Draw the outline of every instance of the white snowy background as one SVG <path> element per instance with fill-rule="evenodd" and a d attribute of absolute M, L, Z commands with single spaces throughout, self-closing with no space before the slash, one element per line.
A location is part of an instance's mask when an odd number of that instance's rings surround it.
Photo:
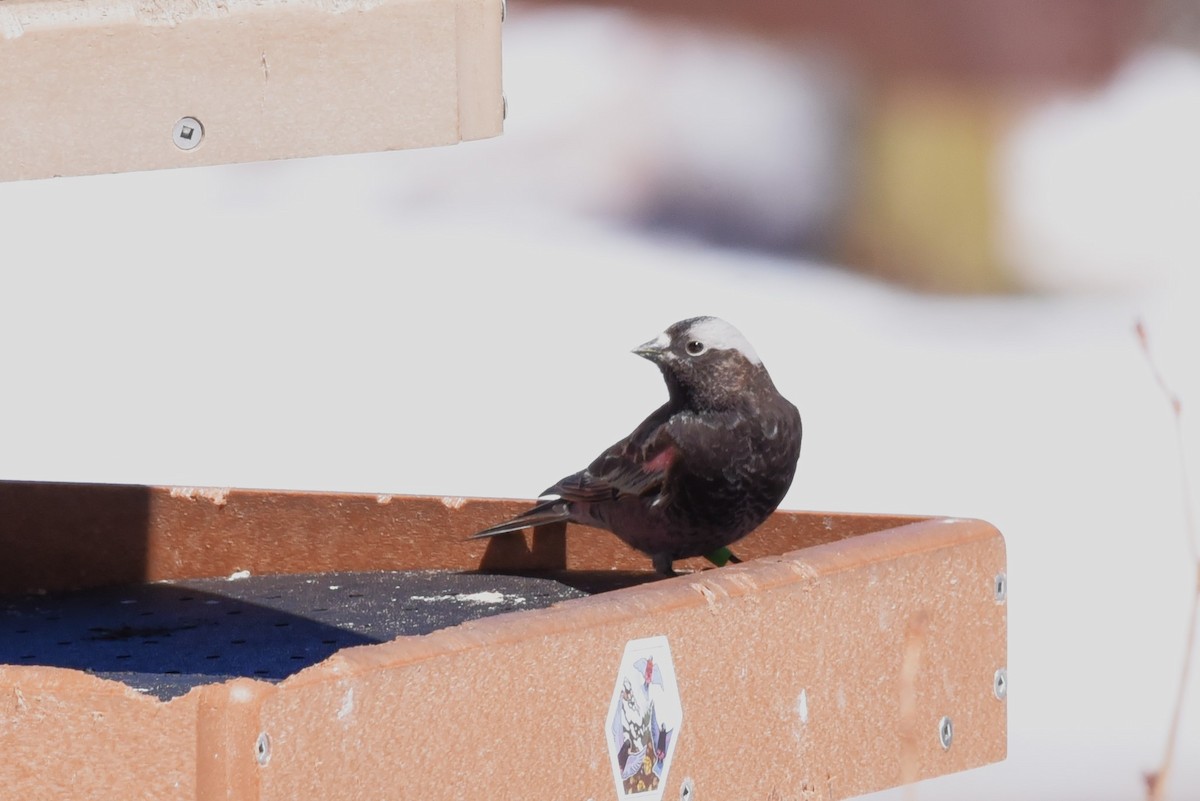
<path fill-rule="evenodd" d="M 1183 488 L 1171 415 L 1132 334 L 1135 320 L 1144 318 L 1163 370 L 1183 400 L 1188 458 L 1200 462 L 1194 415 L 1200 414 L 1200 58 L 1182 51 L 1145 50 L 1098 92 L 1050 99 L 1016 124 L 996 165 L 1012 257 L 1029 284 L 1056 292 L 998 297 L 925 296 L 803 258 L 717 246 L 646 223 L 682 210 L 762 242 L 808 239 L 837 208 L 840 90 L 806 59 L 704 34 L 665 34 L 613 13 L 559 12 L 510 19 L 505 35 L 509 120 L 505 136 L 456 148 L 0 185 L 0 478 L 529 497 L 625 433 L 665 397 L 658 372 L 627 351 L 681 317 L 714 313 L 740 326 L 805 419 L 804 453 L 786 508 L 983 517 L 1004 531 L 1009 549 L 1009 759 L 1004 763 L 920 785 L 922 799 L 1129 799 L 1143 796 L 1142 773 L 1158 765 L 1181 662 L 1186 610 L 1194 580 L 1183 527 Z M 1194 676 L 1169 798 L 1200 798 L 1200 676 Z"/>

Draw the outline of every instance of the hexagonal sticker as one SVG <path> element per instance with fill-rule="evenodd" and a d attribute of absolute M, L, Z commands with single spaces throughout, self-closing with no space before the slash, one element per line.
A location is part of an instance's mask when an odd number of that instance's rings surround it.
<path fill-rule="evenodd" d="M 628 642 L 621 660 L 605 725 L 612 768 L 618 799 L 634 798 L 638 801 L 659 801 L 662 797 L 682 721 L 682 708 L 667 637 L 657 636 Z"/>

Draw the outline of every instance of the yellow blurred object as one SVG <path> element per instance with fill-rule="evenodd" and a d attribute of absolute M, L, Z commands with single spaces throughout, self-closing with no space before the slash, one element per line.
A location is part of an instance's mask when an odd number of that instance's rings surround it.
<path fill-rule="evenodd" d="M 1014 289 L 1014 279 L 1002 264 L 996 237 L 996 202 L 992 159 L 1003 132 L 1008 104 L 962 87 L 932 88 L 906 85 L 889 89 L 870 108 L 859 156 L 860 171 L 844 245 L 846 261 L 879 275 L 930 290 L 953 292 L 988 292 Z"/>

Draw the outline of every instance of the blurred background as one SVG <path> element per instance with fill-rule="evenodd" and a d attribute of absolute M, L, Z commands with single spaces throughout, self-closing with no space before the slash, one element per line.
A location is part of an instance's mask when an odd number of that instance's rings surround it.
<path fill-rule="evenodd" d="M 1192 412 L 1200 403 L 1200 6 L 1193 0 L 903 0 L 876 2 L 619 0 L 606 6 L 512 0 L 505 30 L 506 133 L 498 139 L 440 149 L 0 185 L 0 478 L 529 497 L 626 433 L 665 397 L 658 373 L 627 351 L 681 317 L 715 313 L 741 328 L 805 418 L 805 450 L 786 508 L 984 517 L 1007 535 L 1010 565 L 1009 760 L 918 786 L 922 799 L 1132 799 L 1146 796 L 1145 775 L 1160 763 L 1181 666 L 1196 567 L 1190 563 L 1183 505 L 1199 479 L 1182 479 L 1173 416 L 1133 333 L 1143 319 L 1160 367 L 1183 403 L 1182 447 L 1193 464 L 1200 456 Z M 1167 798 L 1200 798 L 1200 676 L 1193 675 Z"/>

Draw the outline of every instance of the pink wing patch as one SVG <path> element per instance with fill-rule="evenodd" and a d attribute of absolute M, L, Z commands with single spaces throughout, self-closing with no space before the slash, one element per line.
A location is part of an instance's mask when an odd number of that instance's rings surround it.
<path fill-rule="evenodd" d="M 669 445 L 654 456 L 649 461 L 645 463 L 645 468 L 647 472 L 656 473 L 665 472 L 674 461 L 678 453 L 676 448 L 672 445 Z"/>

